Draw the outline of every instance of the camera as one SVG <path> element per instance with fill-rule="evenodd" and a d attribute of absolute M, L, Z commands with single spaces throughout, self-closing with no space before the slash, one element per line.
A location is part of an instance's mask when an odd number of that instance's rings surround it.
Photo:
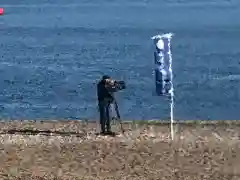
<path fill-rule="evenodd" d="M 118 91 L 126 89 L 126 85 L 124 81 L 120 81 L 111 79 L 109 79 L 105 81 L 106 85 L 109 87 L 116 89 L 116 91 Z"/>
<path fill-rule="evenodd" d="M 123 90 L 126 89 L 126 85 L 124 81 L 119 81 L 115 80 L 114 82 L 114 86 L 117 90 L 121 91 L 119 90 Z"/>

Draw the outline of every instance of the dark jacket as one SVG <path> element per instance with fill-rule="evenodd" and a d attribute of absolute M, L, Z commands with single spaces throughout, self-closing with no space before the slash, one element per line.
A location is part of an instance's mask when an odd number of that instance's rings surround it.
<path fill-rule="evenodd" d="M 101 80 L 97 85 L 97 91 L 98 101 L 101 102 L 106 102 L 110 103 L 114 101 L 114 97 L 113 93 L 117 91 L 115 87 L 108 87 L 105 85 L 105 81 L 103 80 Z"/>

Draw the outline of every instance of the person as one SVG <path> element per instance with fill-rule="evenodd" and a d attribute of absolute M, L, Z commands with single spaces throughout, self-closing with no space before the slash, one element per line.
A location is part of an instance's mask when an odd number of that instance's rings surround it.
<path fill-rule="evenodd" d="M 115 81 L 111 79 L 111 77 L 105 74 L 97 85 L 98 106 L 100 115 L 101 134 L 113 134 L 112 130 L 111 132 L 110 117 L 109 110 L 111 103 L 113 103 L 115 99 L 114 96 L 114 92 L 118 91 L 117 90 L 117 89 L 114 85 L 114 83 Z"/>

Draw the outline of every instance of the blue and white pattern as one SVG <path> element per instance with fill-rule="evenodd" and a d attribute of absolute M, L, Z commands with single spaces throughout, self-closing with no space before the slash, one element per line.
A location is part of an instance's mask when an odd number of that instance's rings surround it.
<path fill-rule="evenodd" d="M 154 53 L 155 61 L 155 77 L 156 89 L 156 93 L 159 95 L 170 95 L 173 93 L 172 76 L 172 61 L 171 46 L 171 42 L 172 34 L 170 33 L 168 34 L 158 35 L 151 38 L 154 40 L 155 47 L 156 49 Z"/>
<path fill-rule="evenodd" d="M 170 95 L 171 99 L 170 107 L 171 127 L 171 132 L 172 140 L 174 136 L 173 125 L 174 120 L 173 119 L 174 96 L 173 89 L 173 84 L 172 63 L 171 42 L 171 41 L 173 34 L 171 33 L 167 33 L 169 34 L 157 35 L 153 37 L 152 38 L 154 42 L 155 46 L 156 49 L 154 53 L 155 63 L 155 77 L 156 91 L 157 95 Z"/>

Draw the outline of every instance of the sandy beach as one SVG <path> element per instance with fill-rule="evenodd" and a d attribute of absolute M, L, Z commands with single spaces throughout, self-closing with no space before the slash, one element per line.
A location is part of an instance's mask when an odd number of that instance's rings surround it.
<path fill-rule="evenodd" d="M 2 121 L 0 124 L 1 157 L 0 172 L 0 179 L 21 179 L 25 180 L 36 179 L 47 180 L 97 179 L 148 179 L 175 180 L 179 179 L 190 180 L 229 180 L 240 179 L 240 152 L 239 147 L 240 143 L 239 139 L 240 125 L 239 121 L 218 121 L 212 122 L 202 121 L 198 122 L 194 121 L 188 121 L 188 123 L 180 123 L 175 126 L 175 141 L 171 140 L 169 127 L 168 123 L 129 122 L 124 124 L 125 134 L 121 133 L 119 124 L 114 125 L 113 129 L 120 133 L 115 137 L 96 135 L 98 128 L 95 122 L 78 121 Z"/>

